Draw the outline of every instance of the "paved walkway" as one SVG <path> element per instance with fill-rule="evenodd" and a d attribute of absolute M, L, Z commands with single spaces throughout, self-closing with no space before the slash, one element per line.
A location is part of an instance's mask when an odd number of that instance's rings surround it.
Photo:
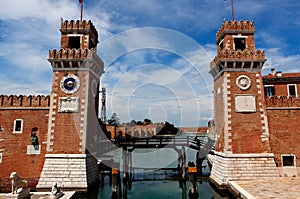
<path fill-rule="evenodd" d="M 244 181 L 233 181 L 229 182 L 229 185 L 241 198 L 250 199 L 299 199 L 300 197 L 300 179 L 299 177 L 297 178 L 275 178 L 271 180 Z"/>
<path fill-rule="evenodd" d="M 30 199 L 49 199 L 49 198 L 51 194 L 51 192 L 31 192 L 31 196 Z M 64 192 L 64 196 L 63 196 L 59 199 L 69 199 L 76 193 L 74 192 Z M 0 199 L 6 199 L 6 195 L 9 193 L 0 193 Z"/>

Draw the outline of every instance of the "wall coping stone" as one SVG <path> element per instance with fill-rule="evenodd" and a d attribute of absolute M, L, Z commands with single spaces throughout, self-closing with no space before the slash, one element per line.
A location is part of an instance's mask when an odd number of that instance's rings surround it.
<path fill-rule="evenodd" d="M 274 154 L 272 153 L 263 153 L 247 154 L 233 154 L 225 153 L 214 151 L 213 152 L 215 155 L 227 158 L 255 158 L 259 157 L 274 158 Z"/>

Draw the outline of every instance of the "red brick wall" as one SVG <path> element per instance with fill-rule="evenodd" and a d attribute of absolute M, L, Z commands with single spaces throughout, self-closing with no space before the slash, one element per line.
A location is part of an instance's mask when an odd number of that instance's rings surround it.
<path fill-rule="evenodd" d="M 216 147 L 216 151 L 224 151 L 227 141 L 228 143 L 228 150 L 232 150 L 233 153 L 256 153 L 267 152 L 269 149 L 269 142 L 262 142 L 261 136 L 263 132 L 262 129 L 266 126 L 262 123 L 263 119 L 261 110 L 265 110 L 265 105 L 263 102 L 263 89 L 258 88 L 263 88 L 261 76 L 255 76 L 260 73 L 254 72 L 224 72 L 221 77 L 217 78 L 214 83 L 215 88 L 214 91 L 214 101 L 215 105 L 214 109 L 215 113 L 215 131 L 219 133 L 219 139 L 217 140 Z M 250 112 L 244 113 L 236 112 L 235 101 L 235 94 L 247 94 L 256 96 L 256 112 Z M 236 84 L 236 79 L 241 75 L 247 75 L 251 79 L 252 85 L 248 90 L 242 91 Z M 223 93 L 225 88 L 227 91 L 227 95 Z M 228 128 L 228 135 L 224 132 Z M 228 79 L 224 83 L 225 77 Z M 228 108 L 227 112 L 225 114 L 226 108 Z M 225 123 L 228 119 L 228 124 Z M 228 118 L 225 117 L 227 113 Z M 226 106 L 227 99 L 228 101 Z"/>
<path fill-rule="evenodd" d="M 20 110 L 12 109 L 5 109 L 7 110 L 0 109 L 0 124 L 3 128 L 3 131 L 0 131 L 0 148 L 2 155 L 2 163 L 0 163 L 0 191 L 5 191 L 5 187 L 10 191 L 11 183 L 9 177 L 11 172 L 16 171 L 21 178 L 25 178 L 28 180 L 30 188 L 34 188 L 37 183 L 44 164 L 46 150 L 48 122 L 48 116 L 49 110 L 47 109 L 43 110 L 39 109 L 18 109 Z M 41 154 L 37 155 L 27 155 L 27 145 L 31 145 L 30 139 L 31 137 L 31 131 L 33 127 L 38 127 L 37 135 L 39 139 L 39 143 L 41 146 Z M 13 134 L 14 120 L 16 119 L 23 119 L 23 130 L 21 134 Z"/>
<path fill-rule="evenodd" d="M 296 108 L 291 108 L 293 104 L 290 104 L 290 110 L 287 106 L 282 108 L 282 103 L 279 99 L 277 107 L 273 102 L 267 109 L 269 127 L 270 137 L 270 144 L 272 152 L 275 154 L 276 163 L 281 167 L 281 154 L 292 154 L 296 155 L 297 165 L 299 168 L 300 164 L 300 147 L 299 143 L 300 139 L 300 124 L 299 120 L 300 116 L 300 110 Z M 293 103 L 294 107 L 300 107 L 299 103 L 299 99 Z"/>
<path fill-rule="evenodd" d="M 162 127 L 162 125 L 160 124 L 150 124 L 146 125 L 136 125 L 132 127 L 128 126 L 118 126 L 116 129 L 116 136 L 120 130 L 122 132 L 122 136 L 125 136 L 125 131 L 132 133 L 129 135 L 134 136 L 135 131 L 138 131 L 138 135 L 141 136 L 141 132 L 144 131 L 146 134 L 148 131 L 151 132 L 151 136 L 156 134 L 157 133 L 156 130 L 158 126 Z M 178 129 L 184 133 L 193 132 L 203 133 L 207 133 L 208 127 L 179 127 Z M 106 126 L 107 130 L 107 131 L 111 132 L 112 140 L 114 137 L 114 128 L 116 127 L 109 125 Z M 147 135 L 146 136 L 147 138 Z"/>
<path fill-rule="evenodd" d="M 53 101 L 55 107 L 54 112 L 50 111 L 50 113 L 54 113 L 53 118 L 53 126 L 51 130 L 54 131 L 52 140 L 53 144 L 51 147 L 51 153 L 58 154 L 72 154 L 85 153 L 85 151 L 81 151 L 83 144 L 83 136 L 80 131 L 84 128 L 80 125 L 83 121 L 81 121 L 82 114 L 85 110 L 82 108 L 83 104 L 82 99 L 85 99 L 86 71 L 78 71 L 77 74 L 80 79 L 80 86 L 79 90 L 75 93 L 70 95 L 63 92 L 60 88 L 60 82 L 63 77 L 65 73 L 74 74 L 74 71 L 65 71 L 63 72 L 57 71 L 53 73 L 53 81 L 52 92 L 57 94 Z M 79 112 L 66 113 L 62 113 L 58 112 L 59 104 L 59 97 L 79 97 L 80 100 L 79 105 Z"/>
<path fill-rule="evenodd" d="M 152 130 L 155 136 L 156 134 L 156 128 L 159 126 L 163 126 L 161 125 L 154 124 L 150 124 L 148 125 L 135 125 L 132 127 L 130 127 L 120 126 L 116 128 L 116 135 L 118 135 L 118 132 L 121 131 L 123 136 L 125 136 L 125 131 L 130 133 L 131 136 L 134 136 L 135 131 L 138 131 L 138 135 L 141 136 L 142 129 L 145 133 L 148 131 L 150 131 L 152 134 Z M 106 126 L 107 130 L 107 131 L 111 132 L 111 139 L 114 139 L 115 134 L 114 136 L 115 131 L 114 128 L 116 127 L 109 125 Z"/>
<path fill-rule="evenodd" d="M 216 143 L 216 150 L 222 152 L 223 152 L 224 146 L 224 124 L 225 126 L 224 119 L 224 98 L 223 100 L 224 93 L 223 91 L 224 75 L 215 80 L 214 85 L 214 118 L 215 128 L 215 132 L 219 134 L 220 137 L 219 138 Z"/>
<path fill-rule="evenodd" d="M 275 95 L 278 96 L 288 96 L 288 90 L 287 83 L 278 83 L 274 84 L 270 83 L 271 84 L 265 84 L 268 85 L 273 85 L 275 90 Z M 297 93 L 299 97 L 300 94 L 300 84 L 295 83 L 296 85 Z M 291 84 L 293 84 L 292 82 Z"/>
<path fill-rule="evenodd" d="M 231 119 L 232 123 L 231 124 L 232 132 L 231 130 L 232 136 L 232 148 L 234 153 L 260 153 L 268 151 L 268 143 L 263 143 L 261 139 L 263 123 L 262 125 L 262 119 L 261 115 L 260 108 L 264 108 L 263 102 L 264 98 L 263 97 L 263 93 L 259 94 L 259 89 L 257 86 L 257 78 L 256 76 L 257 72 L 234 72 L 236 73 L 231 73 L 230 80 L 231 101 L 229 102 L 232 104 L 231 109 L 232 116 Z M 252 94 L 256 96 L 256 112 L 239 113 L 235 111 L 235 94 Z M 237 77 L 241 75 L 247 75 L 251 79 L 252 85 L 248 90 L 242 91 L 237 87 L 236 82 Z M 259 78 L 260 82 L 259 86 L 262 88 L 262 80 L 260 76 Z M 263 92 L 263 89 L 260 90 Z"/>

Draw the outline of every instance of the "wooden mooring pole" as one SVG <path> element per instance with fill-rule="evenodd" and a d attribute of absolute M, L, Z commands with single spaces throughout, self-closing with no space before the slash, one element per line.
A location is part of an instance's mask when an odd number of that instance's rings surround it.
<path fill-rule="evenodd" d="M 182 171 L 182 179 L 186 179 L 186 157 L 185 148 L 186 147 L 182 146 L 182 167 L 181 165 Z"/>
<path fill-rule="evenodd" d="M 111 172 L 112 174 L 112 197 L 110 198 L 114 199 L 118 199 L 122 198 L 122 192 L 121 188 L 120 177 L 119 164 L 117 163 L 115 163 L 113 167 Z"/>
<path fill-rule="evenodd" d="M 200 158 L 200 151 L 201 150 L 197 151 L 196 156 L 196 165 L 198 177 L 199 176 L 203 177 L 202 176 L 202 164 L 205 158 Z"/>
<path fill-rule="evenodd" d="M 127 184 L 128 180 L 128 171 L 129 161 L 127 148 L 125 147 L 122 152 L 123 154 L 122 153 L 123 163 L 123 183 L 126 184 Z"/>
<path fill-rule="evenodd" d="M 180 178 L 181 180 L 186 179 L 186 159 L 185 148 L 183 145 L 181 150 L 176 150 L 178 154 L 178 166 L 177 164 L 178 175 Z"/>
<path fill-rule="evenodd" d="M 188 165 L 189 182 L 189 198 L 192 199 L 198 199 L 199 193 L 198 194 L 197 177 L 197 169 L 194 163 L 195 162 L 189 162 Z"/>

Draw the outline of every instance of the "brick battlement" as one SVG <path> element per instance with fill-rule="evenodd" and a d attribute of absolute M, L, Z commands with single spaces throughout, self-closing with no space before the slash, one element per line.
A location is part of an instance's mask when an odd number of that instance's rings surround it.
<path fill-rule="evenodd" d="M 91 31 L 92 34 L 97 38 L 98 38 L 98 33 L 95 27 L 91 21 L 90 19 L 89 21 L 83 20 L 84 21 L 77 20 L 73 20 L 67 21 L 69 20 L 63 20 L 62 18 L 61 23 L 61 27 L 60 31 L 63 32 L 74 32 L 74 30 L 81 31 Z"/>
<path fill-rule="evenodd" d="M 249 60 L 254 61 L 265 61 L 265 55 L 264 51 L 258 50 L 254 51 L 246 49 L 242 51 L 241 50 L 235 51 L 227 49 L 223 49 L 225 50 L 221 50 L 210 64 L 210 66 L 211 68 L 215 66 L 220 60 L 227 61 L 225 60 L 232 61 L 245 61 Z"/>
<path fill-rule="evenodd" d="M 236 21 L 227 21 L 229 22 L 224 21 L 222 25 L 216 34 L 216 39 L 218 42 L 218 39 L 222 37 L 223 34 L 227 32 L 228 33 L 235 33 L 235 31 L 238 31 L 239 33 L 243 32 L 250 33 L 254 33 L 255 29 L 254 28 L 254 22 L 252 22 L 248 20 L 244 21 L 244 20 L 239 21 L 235 20 Z"/>
<path fill-rule="evenodd" d="M 66 48 L 68 49 L 62 49 L 56 50 L 58 49 L 50 50 L 49 51 L 49 59 L 80 59 L 85 58 L 92 57 L 93 53 L 94 55 L 94 50 L 92 49 L 70 49 Z"/>
<path fill-rule="evenodd" d="M 299 108 L 300 106 L 300 98 L 295 96 L 274 96 L 270 97 L 266 97 L 265 99 L 266 103 L 266 107 L 269 108 Z"/>
<path fill-rule="evenodd" d="M 41 95 L 35 96 L 26 96 L 22 95 L 18 96 L 12 95 L 9 96 L 5 95 L 0 95 L 0 108 L 36 108 L 34 107 L 42 108 L 40 107 L 46 108 L 50 107 L 50 96 L 45 96 Z"/>

